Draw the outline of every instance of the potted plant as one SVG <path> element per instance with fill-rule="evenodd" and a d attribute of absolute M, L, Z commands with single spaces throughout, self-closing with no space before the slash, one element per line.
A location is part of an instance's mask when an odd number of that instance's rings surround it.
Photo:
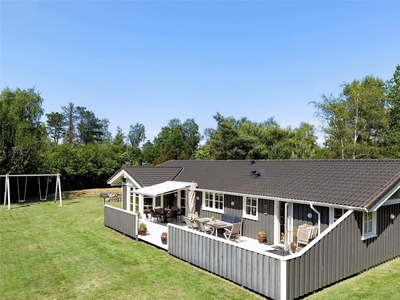
<path fill-rule="evenodd" d="M 216 219 L 213 215 L 211 218 L 212 221 L 216 221 Z"/>
<path fill-rule="evenodd" d="M 164 232 L 161 234 L 161 238 L 162 244 L 167 244 L 167 232 Z"/>
<path fill-rule="evenodd" d="M 147 228 L 145 223 L 141 222 L 139 225 L 139 228 L 138 233 L 143 236 L 145 236 L 147 231 Z"/>
<path fill-rule="evenodd" d="M 265 243 L 266 241 L 266 233 L 263 231 L 259 231 L 257 236 L 258 238 L 259 243 Z"/>

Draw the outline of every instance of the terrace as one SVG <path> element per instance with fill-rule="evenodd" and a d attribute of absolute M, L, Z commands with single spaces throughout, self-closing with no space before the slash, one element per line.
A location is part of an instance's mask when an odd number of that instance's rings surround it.
<path fill-rule="evenodd" d="M 168 223 L 156 221 L 152 221 L 143 217 L 138 221 L 145 223 L 147 228 L 147 232 L 145 236 L 138 235 L 137 239 L 148 243 L 165 250 L 168 251 L 168 242 L 166 245 L 161 243 L 161 234 L 164 232 L 168 232 L 168 227 L 170 226 L 184 230 L 190 232 L 195 232 L 202 235 L 207 236 L 211 238 L 215 238 L 215 235 L 211 235 L 213 236 L 203 234 L 187 227 L 185 223 L 181 220 L 178 220 L 175 224 L 175 222 Z M 277 247 L 278 249 L 282 246 L 278 245 L 271 245 L 260 243 L 255 239 L 248 238 L 243 236 L 239 237 L 237 242 L 229 241 L 226 240 L 221 231 L 219 231 L 218 234 L 217 239 L 222 239 L 229 243 L 241 248 L 249 250 L 266 251 L 274 251 Z"/>

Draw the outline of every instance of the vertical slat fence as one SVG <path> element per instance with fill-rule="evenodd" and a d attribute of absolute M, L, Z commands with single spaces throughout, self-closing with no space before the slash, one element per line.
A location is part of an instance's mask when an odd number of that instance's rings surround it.
<path fill-rule="evenodd" d="M 225 240 L 197 232 L 188 228 L 168 225 L 168 250 L 169 254 L 229 280 L 263 295 L 271 298 L 280 299 L 280 260 L 262 253 L 241 248 L 236 245 Z"/>
<path fill-rule="evenodd" d="M 108 205 L 104 205 L 104 225 L 135 239 L 137 234 L 138 217 L 136 214 L 114 207 Z"/>

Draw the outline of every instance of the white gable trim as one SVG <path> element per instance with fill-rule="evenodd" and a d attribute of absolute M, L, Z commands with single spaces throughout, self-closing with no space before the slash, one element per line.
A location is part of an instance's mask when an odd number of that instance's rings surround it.
<path fill-rule="evenodd" d="M 122 170 L 116 174 L 111 178 L 107 181 L 107 184 L 109 184 L 112 186 L 119 186 L 123 185 L 119 183 L 115 183 L 120 177 L 125 178 L 132 182 L 136 187 L 141 187 L 141 185 L 128 174 L 125 170 Z"/>
<path fill-rule="evenodd" d="M 392 195 L 400 189 L 400 181 L 396 186 L 389 191 L 382 199 L 369 210 L 371 212 L 378 210 Z"/>

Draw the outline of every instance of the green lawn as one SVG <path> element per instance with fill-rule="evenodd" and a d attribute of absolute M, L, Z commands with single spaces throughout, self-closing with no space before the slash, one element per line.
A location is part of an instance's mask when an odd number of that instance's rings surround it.
<path fill-rule="evenodd" d="M 103 226 L 103 199 L 96 197 L 80 197 L 63 200 L 64 207 L 60 207 L 52 202 L 28 202 L 21 205 L 14 204 L 10 212 L 4 206 L 0 206 L 0 299 L 184 299 L 261 299 L 261 297 L 227 281 L 201 270 L 170 256 L 164 251 L 131 239 Z M 400 258 L 309 297 L 309 299 L 393 299 L 400 294 Z M 119 207 L 120 203 L 114 204 Z"/>
<path fill-rule="evenodd" d="M 391 299 L 396 300 L 400 299 L 400 258 L 390 261 L 342 282 L 336 284 L 306 298 L 309 300 L 318 300 L 359 299 L 382 299 L 389 300 Z"/>
<path fill-rule="evenodd" d="M 60 207 L 51 201 L 34 203 L 14 204 L 9 212 L 4 206 L 0 206 L 0 250 L 0 299 L 6 299 L 215 299 L 261 299 L 261 297 L 227 281 L 194 267 L 171 256 L 165 251 L 131 239 L 103 226 L 103 199 L 96 197 L 82 197 L 63 200 L 64 207 Z"/>

